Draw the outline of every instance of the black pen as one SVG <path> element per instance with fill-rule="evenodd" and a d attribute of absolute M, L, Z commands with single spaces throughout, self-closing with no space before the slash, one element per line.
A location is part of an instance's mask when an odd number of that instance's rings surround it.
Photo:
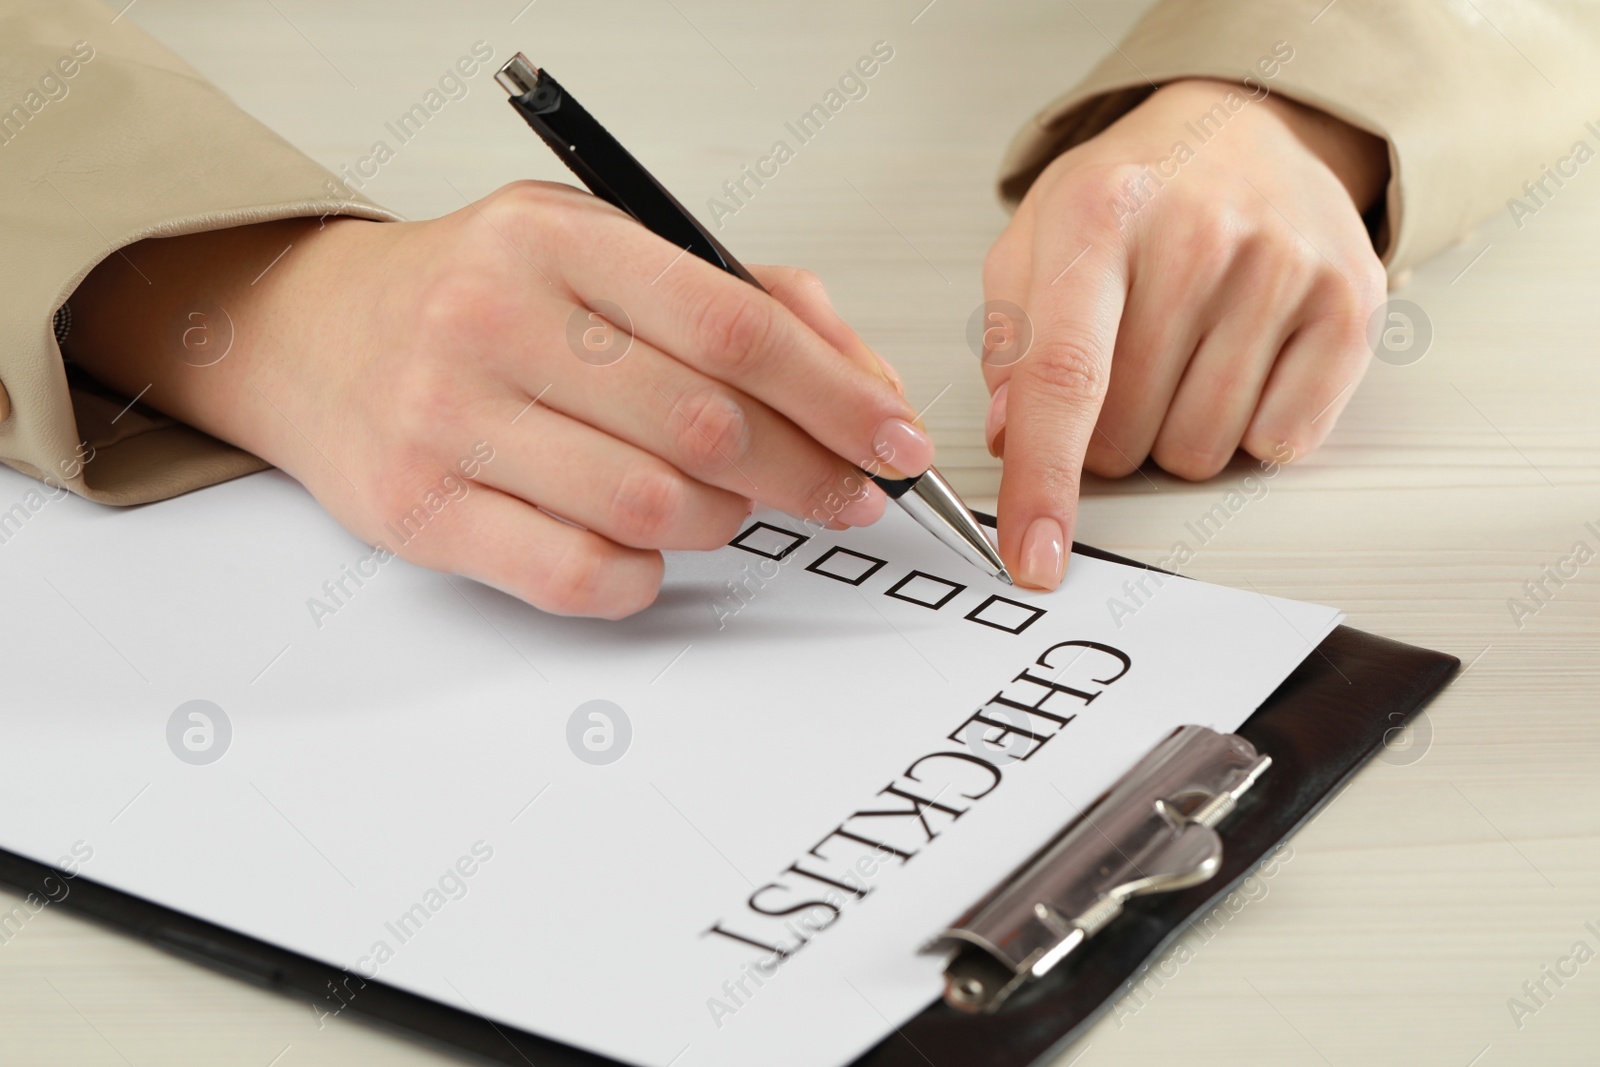
<path fill-rule="evenodd" d="M 654 234 L 761 289 L 760 283 L 614 138 L 553 78 L 518 53 L 496 74 L 496 80 L 510 95 L 510 103 L 530 126 L 593 193 L 635 218 Z M 907 480 L 868 476 L 922 526 L 973 565 L 1009 585 L 1014 584 L 997 551 L 970 510 L 935 468 Z"/>

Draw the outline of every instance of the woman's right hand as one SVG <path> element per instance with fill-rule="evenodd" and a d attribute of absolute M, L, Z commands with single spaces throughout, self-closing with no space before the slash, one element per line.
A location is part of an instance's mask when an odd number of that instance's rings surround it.
<path fill-rule="evenodd" d="M 832 525 L 866 525 L 881 517 L 887 499 L 856 467 L 901 477 L 929 467 L 934 449 L 888 368 L 836 317 L 815 279 L 797 270 L 767 269 L 761 277 L 779 300 L 673 246 L 604 202 L 568 186 L 520 181 L 441 219 L 415 223 L 301 219 L 143 242 L 105 260 L 74 294 L 73 358 L 105 383 L 284 468 L 359 538 L 430 568 L 470 576 L 554 613 L 622 617 L 651 604 L 663 575 L 662 549 L 716 549 L 733 537 L 755 502 Z"/>

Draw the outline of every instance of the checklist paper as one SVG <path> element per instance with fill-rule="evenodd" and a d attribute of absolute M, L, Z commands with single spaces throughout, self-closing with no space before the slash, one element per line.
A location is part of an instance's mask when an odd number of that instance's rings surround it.
<path fill-rule="evenodd" d="M 287 476 L 270 471 L 145 507 L 113 510 L 68 497 L 31 499 L 37 483 L 0 470 L 0 654 L 9 693 L 0 715 L 11 758 L 0 786 L 0 846 L 46 863 L 76 856 L 78 874 L 343 968 L 347 977 L 307 1012 L 305 1041 L 360 1004 L 364 982 L 379 981 L 630 1063 L 660 1067 L 846 1064 L 940 996 L 942 959 L 918 950 L 1181 723 L 1236 729 L 1340 620 L 1336 611 L 1073 555 L 1064 587 L 1048 595 L 1010 588 L 979 574 L 894 508 L 876 527 L 834 533 L 759 512 L 725 549 L 670 556 L 658 602 L 624 622 L 557 619 L 477 584 L 384 559 L 343 531 Z"/>

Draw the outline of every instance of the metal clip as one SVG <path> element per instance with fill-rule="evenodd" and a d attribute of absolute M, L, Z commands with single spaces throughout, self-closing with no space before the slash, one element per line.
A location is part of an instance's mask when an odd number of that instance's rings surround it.
<path fill-rule="evenodd" d="M 1272 762 L 1242 737 L 1187 724 L 1162 741 L 1081 817 L 935 940 L 931 948 L 957 948 L 946 969 L 945 1001 L 961 1012 L 991 1012 L 1025 982 L 1042 976 L 1119 914 L 1129 896 L 1183 889 L 1210 879 L 1221 866 L 1223 846 L 1215 827 Z"/>

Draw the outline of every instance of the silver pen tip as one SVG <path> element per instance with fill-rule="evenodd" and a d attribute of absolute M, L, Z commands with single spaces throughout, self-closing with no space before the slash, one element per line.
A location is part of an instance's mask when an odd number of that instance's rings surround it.
<path fill-rule="evenodd" d="M 1015 583 L 1007 570 L 1003 568 L 995 576 L 1000 580 L 1009 586 L 1015 586 Z"/>

